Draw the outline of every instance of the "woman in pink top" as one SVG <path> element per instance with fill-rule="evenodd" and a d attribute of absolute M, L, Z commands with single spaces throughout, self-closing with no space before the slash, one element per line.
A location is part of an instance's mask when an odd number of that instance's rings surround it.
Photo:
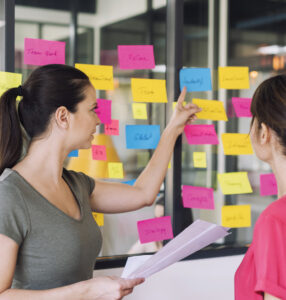
<path fill-rule="evenodd" d="M 250 135 L 253 147 L 258 158 L 270 165 L 276 178 L 278 187 L 278 199 L 266 208 L 260 216 L 255 225 L 252 243 L 245 256 L 235 275 L 235 300 L 286 300 L 286 75 L 278 75 L 263 82 L 257 89 L 254 94 L 251 106 L 251 111 L 253 116 L 251 127 Z"/>

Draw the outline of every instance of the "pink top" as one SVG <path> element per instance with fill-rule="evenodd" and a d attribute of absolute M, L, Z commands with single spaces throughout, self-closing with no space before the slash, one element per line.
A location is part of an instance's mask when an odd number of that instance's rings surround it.
<path fill-rule="evenodd" d="M 246 254 L 235 275 L 235 300 L 264 300 L 264 293 L 270 294 L 283 300 L 286 300 L 286 197 L 284 196 L 270 205 L 262 212 L 255 225 L 252 243 Z"/>

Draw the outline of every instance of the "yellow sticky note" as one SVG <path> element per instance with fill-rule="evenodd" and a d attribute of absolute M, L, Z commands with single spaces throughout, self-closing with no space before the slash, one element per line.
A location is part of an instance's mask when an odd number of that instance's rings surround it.
<path fill-rule="evenodd" d="M 249 155 L 253 154 L 253 151 L 249 134 L 231 133 L 225 133 L 221 135 L 222 139 L 223 147 L 225 156 L 226 155 Z"/>
<path fill-rule="evenodd" d="M 168 165 L 168 169 L 171 169 L 171 160 Z"/>
<path fill-rule="evenodd" d="M 96 222 L 98 226 L 104 226 L 104 214 L 102 213 L 92 212 L 93 217 Z"/>
<path fill-rule="evenodd" d="M 248 178 L 247 172 L 232 172 L 228 173 L 218 174 L 218 180 L 222 191 L 224 195 L 237 194 L 251 193 L 253 192 Z"/>
<path fill-rule="evenodd" d="M 173 102 L 172 105 L 173 110 L 175 110 L 175 108 L 177 104 L 177 102 Z M 187 105 L 186 104 L 186 101 L 183 101 L 183 106 Z"/>
<path fill-rule="evenodd" d="M 219 88 L 226 89 L 249 89 L 249 68 L 247 67 L 219 67 L 218 71 L 219 79 Z"/>
<path fill-rule="evenodd" d="M 108 170 L 109 178 L 123 178 L 123 164 L 119 162 L 109 162 L 108 165 Z"/>
<path fill-rule="evenodd" d="M 143 152 L 137 152 L 137 168 L 142 168 L 146 166 L 150 158 L 150 156 L 149 152 L 145 152 L 147 151 Z"/>
<path fill-rule="evenodd" d="M 205 168 L 207 167 L 206 158 L 206 152 L 193 152 L 193 156 L 194 166 L 196 168 Z"/>
<path fill-rule="evenodd" d="M 132 104 L 133 118 L 136 119 L 147 119 L 147 107 L 146 103 L 134 103 Z"/>
<path fill-rule="evenodd" d="M 222 207 L 221 216 L 222 214 L 222 226 L 227 227 L 233 228 L 246 227 L 250 227 L 251 225 L 251 206 L 249 205 L 228 205 Z"/>
<path fill-rule="evenodd" d="M 131 78 L 131 87 L 132 91 L 133 101 L 138 102 L 157 102 L 166 103 L 167 101 L 166 84 L 166 80 L 154 79 Z"/>
<path fill-rule="evenodd" d="M 98 65 L 84 64 L 75 64 L 75 67 L 85 73 L 88 77 L 95 89 L 102 90 L 112 90 L 114 89 L 113 76 L 113 66 Z"/>
<path fill-rule="evenodd" d="M 18 87 L 22 82 L 22 74 L 17 73 L 5 72 L 0 72 L 0 97 L 7 89 Z"/>
<path fill-rule="evenodd" d="M 224 106 L 222 101 L 213 100 L 197 99 L 193 99 L 192 102 L 201 108 L 202 108 L 202 111 L 197 113 L 196 114 L 198 118 L 199 119 L 212 120 L 217 121 L 215 120 L 220 120 L 227 121 L 228 119 L 225 111 Z"/>

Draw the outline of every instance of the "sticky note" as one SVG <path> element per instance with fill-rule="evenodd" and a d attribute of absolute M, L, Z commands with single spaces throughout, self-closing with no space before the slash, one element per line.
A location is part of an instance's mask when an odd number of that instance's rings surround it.
<path fill-rule="evenodd" d="M 222 212 L 221 210 L 222 219 L 222 223 L 221 225 L 225 227 L 235 228 L 246 227 L 250 227 L 251 225 L 251 206 L 249 205 L 229 205 L 225 206 L 222 206 Z"/>
<path fill-rule="evenodd" d="M 221 135 L 223 146 L 225 156 L 226 155 L 249 155 L 253 154 L 253 151 L 249 134 L 231 133 L 225 133 Z"/>
<path fill-rule="evenodd" d="M 154 79 L 131 78 L 131 87 L 132 91 L 133 101 L 138 102 L 157 102 L 165 103 L 167 102 L 166 81 L 167 80 L 155 79 Z"/>
<path fill-rule="evenodd" d="M 209 209 L 214 209 L 214 204 L 213 189 L 211 188 L 200 187 L 194 186 L 183 185 L 182 190 L 182 194 L 183 206 L 187 208 Z"/>
<path fill-rule="evenodd" d="M 93 217 L 97 224 L 97 225 L 101 227 L 102 226 L 104 226 L 104 214 L 102 213 L 92 212 Z"/>
<path fill-rule="evenodd" d="M 106 146 L 104 145 L 92 145 L 92 159 L 95 160 L 99 160 L 106 161 L 107 159 L 106 150 Z"/>
<path fill-rule="evenodd" d="M 193 145 L 200 144 L 219 144 L 218 138 L 213 124 L 209 125 L 186 125 L 184 129 L 184 130 L 188 143 Z"/>
<path fill-rule="evenodd" d="M 79 155 L 79 151 L 77 150 L 72 150 L 68 155 L 68 157 L 78 157 Z"/>
<path fill-rule="evenodd" d="M 251 105 L 252 99 L 250 98 L 246 98 L 232 97 L 232 103 L 237 117 L 252 117 L 251 110 Z"/>
<path fill-rule="evenodd" d="M 226 89 L 249 89 L 249 68 L 247 67 L 219 67 L 218 71 L 219 81 L 219 88 Z"/>
<path fill-rule="evenodd" d="M 207 167 L 206 156 L 206 152 L 193 152 L 193 156 L 194 166 L 196 168 L 205 168 Z"/>
<path fill-rule="evenodd" d="M 124 181 L 121 183 L 127 184 L 133 186 L 136 180 L 137 179 L 131 179 L 133 180 Z"/>
<path fill-rule="evenodd" d="M 201 108 L 202 108 L 202 111 L 197 113 L 196 114 L 198 118 L 198 119 L 213 120 L 215 121 L 220 120 L 227 121 L 228 119 L 225 111 L 224 106 L 222 101 L 213 100 L 197 99 L 193 99 L 192 102 Z"/>
<path fill-rule="evenodd" d="M 186 86 L 188 92 L 199 91 L 208 91 L 212 90 L 211 79 L 211 73 L 210 68 L 184 68 L 180 70 L 179 78 L 180 76 L 180 89 L 182 90 L 184 86 Z"/>
<path fill-rule="evenodd" d="M 164 240 L 171 239 L 173 238 L 173 234 L 171 221 L 171 217 L 169 216 L 166 216 L 162 217 L 150 219 L 139 221 L 137 222 L 137 226 L 139 237 L 141 243 L 146 243 L 154 241 L 160 241 Z"/>
<path fill-rule="evenodd" d="M 107 135 L 119 135 L 119 120 L 111 120 L 111 124 L 104 124 L 104 133 Z"/>
<path fill-rule="evenodd" d="M 119 178 L 119 179 L 124 177 L 123 174 L 123 164 L 119 162 L 109 162 L 108 165 L 108 170 L 109 178 Z"/>
<path fill-rule="evenodd" d="M 132 103 L 133 118 L 136 119 L 147 119 L 147 107 L 146 103 Z"/>
<path fill-rule="evenodd" d="M 95 111 L 97 115 L 100 120 L 101 123 L 106 124 L 111 124 L 111 100 L 101 99 L 97 99 L 97 105 L 98 107 Z"/>
<path fill-rule="evenodd" d="M 168 169 L 171 169 L 171 160 L 168 164 Z"/>
<path fill-rule="evenodd" d="M 155 149 L 157 146 L 160 139 L 160 125 L 126 125 L 125 130 L 126 128 L 126 148 L 129 149 Z"/>
<path fill-rule="evenodd" d="M 177 103 L 178 102 L 173 102 L 172 105 L 172 109 L 175 110 Z M 186 101 L 183 101 L 183 106 L 187 105 L 186 104 Z"/>
<path fill-rule="evenodd" d="M 22 78 L 22 74 L 17 73 L 5 72 L 0 72 L 0 97 L 7 89 L 18 87 L 20 84 L 21 86 Z"/>
<path fill-rule="evenodd" d="M 150 156 L 149 152 L 137 152 L 137 168 L 143 168 L 147 165 L 150 158 Z"/>
<path fill-rule="evenodd" d="M 260 177 L 260 194 L 261 196 L 276 195 L 278 194 L 278 191 L 276 179 L 274 174 L 272 173 L 268 174 L 261 174 Z"/>
<path fill-rule="evenodd" d="M 86 74 L 91 82 L 95 89 L 102 90 L 112 90 L 114 89 L 113 76 L 113 66 L 101 65 L 81 64 L 75 64 L 76 69 L 77 68 Z"/>
<path fill-rule="evenodd" d="M 226 173 L 218 174 L 218 180 L 223 194 L 227 195 L 234 194 L 238 194 L 251 193 L 253 192 L 248 178 L 247 172 L 229 172 L 231 173 Z"/>
<path fill-rule="evenodd" d="M 154 52 L 153 45 L 118 45 L 117 50 L 118 48 L 118 52 L 119 68 L 122 69 L 151 69 L 155 68 Z"/>
<path fill-rule="evenodd" d="M 65 42 L 57 41 L 52 41 L 40 39 L 24 38 L 24 64 L 35 65 L 39 65 L 39 66 L 43 65 L 52 64 L 65 64 Z"/>

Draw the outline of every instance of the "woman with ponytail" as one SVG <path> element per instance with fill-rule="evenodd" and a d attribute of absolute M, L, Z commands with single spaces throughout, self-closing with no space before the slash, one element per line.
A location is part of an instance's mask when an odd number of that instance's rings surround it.
<path fill-rule="evenodd" d="M 72 150 L 90 148 L 99 120 L 95 112 L 96 106 L 96 93 L 87 76 L 79 70 L 72 67 L 61 65 L 48 65 L 37 68 L 22 86 L 7 90 L 0 98 L 0 283 L 0 299 L 49 299 L 102 299 L 107 300 L 122 299 L 125 295 L 130 294 L 135 286 L 143 282 L 143 278 L 128 280 L 115 277 L 104 277 L 92 278 L 95 261 L 101 247 L 102 240 L 100 231 L 92 216 L 92 211 L 107 213 L 117 213 L 131 211 L 153 204 L 166 173 L 176 139 L 182 132 L 186 124 L 194 121 L 199 108 L 192 104 L 182 105 L 186 92 L 185 88 L 178 100 L 178 104 L 169 123 L 162 134 L 160 141 L 150 161 L 133 186 L 117 183 L 96 181 L 85 174 L 67 170 L 63 167 L 64 161 Z M 27 152 L 23 150 L 23 141 L 26 135 L 29 140 Z M 16 99 L 19 95 L 21 99 L 18 105 Z"/>

